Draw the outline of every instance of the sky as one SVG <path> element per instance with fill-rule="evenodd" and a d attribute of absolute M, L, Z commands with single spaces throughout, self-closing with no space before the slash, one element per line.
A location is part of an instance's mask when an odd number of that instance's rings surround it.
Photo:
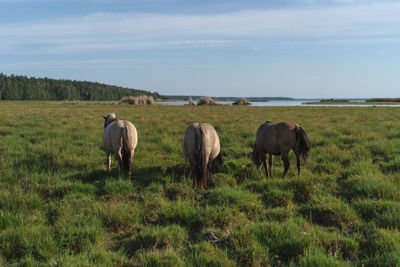
<path fill-rule="evenodd" d="M 92 81 L 159 92 L 164 95 L 188 95 L 270 97 L 282 96 L 300 98 L 345 98 L 400 97 L 400 0 L 220 0 L 0 0 L 0 73 L 38 77 Z"/>

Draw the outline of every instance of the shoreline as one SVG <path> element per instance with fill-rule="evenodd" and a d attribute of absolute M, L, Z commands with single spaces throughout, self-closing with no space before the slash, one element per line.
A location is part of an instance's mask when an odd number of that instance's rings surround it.
<path fill-rule="evenodd" d="M 392 105 L 400 105 L 400 102 L 357 102 L 337 101 L 333 101 L 331 102 L 305 102 L 302 104 L 311 105 L 375 105 L 379 106 Z"/>

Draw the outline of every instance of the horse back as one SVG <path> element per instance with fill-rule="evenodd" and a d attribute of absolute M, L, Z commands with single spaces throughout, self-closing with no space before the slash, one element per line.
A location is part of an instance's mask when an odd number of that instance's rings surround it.
<path fill-rule="evenodd" d="M 280 155 L 287 152 L 295 146 L 296 142 L 296 134 L 295 130 L 296 128 L 296 124 L 291 122 L 282 122 L 275 124 L 269 123 L 271 122 L 266 122 L 260 126 L 257 132 L 256 137 L 256 146 L 263 152 L 272 154 L 276 155 Z"/>

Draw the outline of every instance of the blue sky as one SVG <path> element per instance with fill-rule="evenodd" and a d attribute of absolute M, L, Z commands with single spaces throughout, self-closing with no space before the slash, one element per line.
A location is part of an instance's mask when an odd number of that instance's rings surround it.
<path fill-rule="evenodd" d="M 0 0 L 0 72 L 7 74 L 94 81 L 154 91 L 164 94 L 184 94 L 218 96 L 288 96 L 300 98 L 357 97 L 400 97 L 400 1 L 348 0 L 283 0 L 279 1 L 239 0 L 222 1 L 144 0 Z"/>

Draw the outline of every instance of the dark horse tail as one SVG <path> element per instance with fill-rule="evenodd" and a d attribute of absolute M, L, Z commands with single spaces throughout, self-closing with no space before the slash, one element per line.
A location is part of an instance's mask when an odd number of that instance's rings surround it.
<path fill-rule="evenodd" d="M 203 130 L 200 125 L 199 127 L 195 128 L 195 132 L 196 156 L 196 166 L 195 170 L 196 174 L 195 180 L 196 178 L 198 180 L 196 182 L 198 187 L 202 187 L 203 180 L 204 181 L 206 181 L 207 177 L 207 170 L 205 165 L 204 144 L 203 142 L 204 138 L 204 134 Z"/>
<path fill-rule="evenodd" d="M 295 128 L 296 136 L 296 142 L 295 146 L 301 154 L 302 157 L 304 161 L 306 161 L 308 157 L 308 153 L 311 148 L 311 143 L 306 133 L 302 127 L 297 127 Z"/>
<path fill-rule="evenodd" d="M 122 157 L 121 162 L 122 160 L 122 170 L 127 173 L 129 174 L 131 172 L 132 168 L 132 147 L 130 137 L 128 131 L 129 131 L 126 125 L 124 125 L 124 127 L 122 130 L 122 147 L 121 151 Z"/>

